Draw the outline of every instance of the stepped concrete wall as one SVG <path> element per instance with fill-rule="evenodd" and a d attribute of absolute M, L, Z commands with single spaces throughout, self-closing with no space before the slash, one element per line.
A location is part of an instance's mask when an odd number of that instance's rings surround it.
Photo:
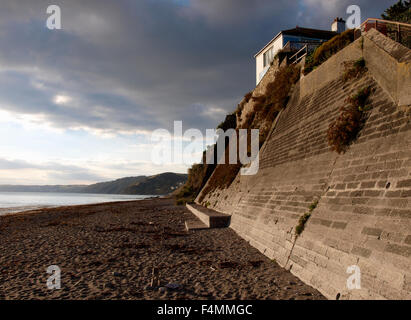
<path fill-rule="evenodd" d="M 411 108 L 404 88 L 411 87 L 410 76 L 403 73 L 403 68 L 409 67 L 411 59 L 395 57 L 390 49 L 398 46 L 377 33 L 373 32 L 343 50 L 299 82 L 287 107 L 281 113 L 260 153 L 260 170 L 256 176 L 238 176 L 228 189 L 215 191 L 204 198 L 214 209 L 232 215 L 231 226 L 237 233 L 266 255 L 288 269 L 305 282 L 320 290 L 329 299 L 411 299 Z M 339 155 L 329 149 L 326 136 L 329 124 L 337 117 L 345 99 L 365 86 L 372 86 L 376 90 L 371 96 L 369 117 L 357 140 L 353 143 L 345 154 Z M 369 70 L 363 78 L 345 83 L 341 80 L 342 70 L 341 63 L 358 58 L 364 53 Z M 349 290 L 347 286 L 347 268 L 354 265 L 359 266 L 361 273 L 361 289 Z M 319 201 L 301 236 L 295 242 L 295 228 L 300 218 L 314 201 Z M 391 80 L 386 79 L 377 61 L 390 57 L 398 63 L 391 66 L 398 76 L 390 74 Z M 400 79 L 407 82 L 400 85 Z"/>
<path fill-rule="evenodd" d="M 387 92 L 399 106 L 407 106 L 411 105 L 411 91 L 410 87 L 411 79 L 411 50 L 395 42 L 373 29 L 372 31 L 368 32 L 364 39 L 363 48 L 364 46 L 364 56 L 367 61 L 369 67 L 372 71 L 374 77 L 377 81 Z"/>

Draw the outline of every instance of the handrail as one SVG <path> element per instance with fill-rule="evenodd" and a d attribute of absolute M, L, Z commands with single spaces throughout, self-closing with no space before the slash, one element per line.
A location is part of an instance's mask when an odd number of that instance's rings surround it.
<path fill-rule="evenodd" d="M 282 51 L 285 52 L 299 51 L 306 46 L 309 48 L 313 46 L 317 47 L 327 41 L 323 41 L 319 40 L 317 41 L 288 41 L 284 47 L 283 47 Z"/>
<path fill-rule="evenodd" d="M 375 18 L 368 18 L 368 19 L 364 21 L 361 25 L 362 26 L 366 24 L 367 22 L 372 21 L 376 21 L 391 24 L 404 25 L 402 26 L 410 27 L 411 29 L 411 24 L 399 22 L 396 21 L 386 20 Z"/>
<path fill-rule="evenodd" d="M 366 32 L 370 29 L 375 29 L 385 35 L 389 37 L 393 40 L 411 49 L 411 24 L 393 21 L 374 18 L 369 18 L 363 22 L 357 30 L 361 33 Z M 356 32 L 355 38 L 358 38 L 357 34 Z"/>
<path fill-rule="evenodd" d="M 293 63 L 297 63 L 298 61 L 299 60 L 307 54 L 308 50 L 308 45 L 306 45 L 302 48 L 292 56 L 288 59 Z M 303 51 L 305 51 L 305 53 L 302 57 L 298 58 L 298 55 Z M 294 62 L 292 62 L 294 58 L 295 57 L 296 57 Z"/>

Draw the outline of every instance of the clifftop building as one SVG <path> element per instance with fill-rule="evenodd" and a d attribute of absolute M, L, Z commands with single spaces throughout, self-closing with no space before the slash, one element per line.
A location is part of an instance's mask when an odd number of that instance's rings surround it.
<path fill-rule="evenodd" d="M 264 76 L 278 51 L 288 48 L 291 51 L 296 51 L 300 49 L 305 45 L 309 45 L 314 48 L 329 40 L 339 33 L 344 32 L 345 30 L 345 21 L 340 18 L 336 18 L 332 24 L 331 31 L 315 29 L 297 27 L 293 29 L 285 30 L 280 32 L 253 57 L 256 59 L 256 84 L 258 84 Z"/>

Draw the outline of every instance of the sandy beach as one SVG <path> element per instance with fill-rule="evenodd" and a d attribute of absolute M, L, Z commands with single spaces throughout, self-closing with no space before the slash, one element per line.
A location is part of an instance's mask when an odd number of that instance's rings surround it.
<path fill-rule="evenodd" d="M 172 199 L 151 199 L 149 200 L 47 209 L 0 217 L 0 299 L 191 299 L 195 300 L 210 299 L 267 299 L 271 300 L 286 299 L 325 299 L 318 291 L 306 285 L 252 247 L 231 229 L 217 229 L 189 232 L 185 231 L 184 220 L 192 215 L 185 207 L 175 206 Z M 49 290 L 46 285 L 49 275 L 46 271 L 50 265 L 57 265 L 61 270 L 61 290 Z M 160 285 L 153 288 L 150 284 L 154 267 L 159 269 Z"/>

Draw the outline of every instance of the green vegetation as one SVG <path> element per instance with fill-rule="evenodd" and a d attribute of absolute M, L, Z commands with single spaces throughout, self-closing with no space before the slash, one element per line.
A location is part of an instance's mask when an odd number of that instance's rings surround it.
<path fill-rule="evenodd" d="M 238 118 L 241 119 L 242 112 L 246 103 L 249 103 L 253 96 L 253 91 L 251 91 L 244 95 L 244 98 L 238 106 L 235 112 L 236 115 L 237 113 Z"/>
<path fill-rule="evenodd" d="M 193 186 L 185 185 L 177 192 L 176 197 L 176 204 L 179 205 L 185 205 L 186 203 L 190 203 L 194 202 L 195 198 L 195 192 L 192 187 Z"/>
<path fill-rule="evenodd" d="M 277 62 L 279 66 L 282 63 L 289 53 L 288 51 L 283 48 L 278 51 L 274 57 L 274 59 L 271 63 L 271 66 L 275 63 Z"/>
<path fill-rule="evenodd" d="M 305 65 L 303 70 L 303 74 L 306 75 L 317 68 L 318 67 L 314 65 L 314 56 L 315 50 L 313 51 L 308 53 L 305 59 Z"/>
<path fill-rule="evenodd" d="M 284 108 L 288 102 L 289 97 L 292 86 L 300 79 L 300 67 L 295 65 L 290 65 L 281 68 L 276 72 L 275 78 L 273 82 L 268 83 L 265 94 L 265 105 L 263 111 L 265 117 L 269 116 L 271 110 L 279 111 Z M 269 117 L 270 120 L 273 120 L 272 117 Z"/>
<path fill-rule="evenodd" d="M 365 59 L 364 58 L 360 58 L 354 62 L 352 67 L 346 71 L 345 72 L 343 75 L 343 81 L 346 82 L 349 80 L 360 77 L 361 76 L 367 71 Z"/>
<path fill-rule="evenodd" d="M 190 203 L 193 201 L 189 201 L 186 199 L 180 199 L 176 200 L 176 205 L 180 206 L 184 206 L 188 203 Z"/>
<path fill-rule="evenodd" d="M 279 111 L 286 106 L 293 86 L 300 79 L 300 69 L 296 66 L 287 66 L 278 70 L 273 82 L 269 83 L 263 95 L 253 97 L 253 91 L 246 94 L 234 113 L 228 115 L 225 120 L 217 127 L 225 130 L 232 128 L 240 129 L 234 118 L 241 119 L 245 104 L 254 103 L 253 112 L 249 112 L 242 122 L 241 129 L 260 129 L 260 148 L 267 138 L 271 126 Z M 219 188 L 226 188 L 233 182 L 242 166 L 238 164 L 230 165 L 205 165 L 205 155 L 203 155 L 203 162 L 192 166 L 189 172 L 187 183 L 175 193 L 177 202 L 181 204 L 193 201 L 205 185 L 208 179 L 214 174 L 203 194 L 207 194 Z M 366 109 L 366 102 L 370 93 L 370 88 L 365 88 L 356 95 L 347 99 L 349 106 L 341 108 L 341 113 L 337 120 L 331 124 L 328 133 L 328 141 L 333 150 L 341 153 L 357 135 L 361 128 L 364 118 L 363 114 Z M 348 30 L 336 36 L 329 41 L 323 44 L 307 56 L 304 71 L 305 76 L 332 56 L 354 41 L 354 30 Z M 383 15 L 383 19 L 410 23 L 411 1 L 398 1 L 398 3 L 387 9 Z M 343 76 L 345 81 L 358 77 L 366 71 L 365 60 L 360 58 Z M 273 60 L 278 63 L 284 53 L 280 51 Z M 300 230 L 308 219 L 310 215 L 306 215 L 302 220 Z"/>
<path fill-rule="evenodd" d="M 124 189 L 124 194 L 157 195 L 167 195 L 182 185 L 187 181 L 187 174 L 163 173 L 165 174 L 161 174 L 149 177 L 138 183 L 132 185 Z"/>
<path fill-rule="evenodd" d="M 252 97 L 253 93 L 253 91 L 248 92 L 244 97 L 245 99 L 246 104 L 247 103 L 248 103 Z"/>
<path fill-rule="evenodd" d="M 382 15 L 383 20 L 388 20 L 406 23 L 410 23 L 411 25 L 411 1 L 404 1 L 400 0 L 395 4 L 390 7 L 391 8 L 386 9 Z"/>
<path fill-rule="evenodd" d="M 350 29 L 334 37 L 330 40 L 326 42 L 316 49 L 312 54 L 307 56 L 304 71 L 304 75 L 308 74 L 330 58 L 332 56 L 338 52 L 343 49 L 354 41 L 354 30 Z"/>
<path fill-rule="evenodd" d="M 206 183 L 209 178 L 213 172 L 216 166 L 215 164 L 206 164 L 206 151 L 204 151 L 203 156 L 202 163 L 194 164 L 188 171 L 188 178 L 186 183 L 174 193 L 177 205 L 184 205 L 188 203 L 194 202 L 197 196 Z M 215 148 L 215 145 L 214 145 L 209 148 Z M 214 163 L 216 163 L 216 157 L 215 159 Z"/>
<path fill-rule="evenodd" d="M 217 126 L 217 129 L 222 129 L 220 130 L 226 131 L 230 129 L 235 129 L 237 125 L 237 120 L 236 112 L 234 112 L 226 116 L 225 120 Z"/>
<path fill-rule="evenodd" d="M 367 109 L 368 100 L 371 93 L 371 87 L 366 87 L 358 91 L 359 92 L 355 95 L 345 100 L 349 105 L 341 108 L 339 117 L 335 121 L 330 124 L 328 131 L 328 143 L 332 150 L 333 150 L 340 154 L 345 152 L 350 143 L 356 138 L 363 125 L 365 119 L 364 114 Z"/>
<path fill-rule="evenodd" d="M 223 189 L 228 188 L 234 180 L 242 166 L 240 163 L 234 164 L 229 164 L 229 153 L 228 151 L 230 147 L 229 145 L 226 145 L 225 158 L 225 164 L 220 164 L 215 167 L 214 171 L 207 184 L 204 188 L 202 195 L 199 199 L 200 203 L 202 203 L 206 195 L 212 192 L 218 188 Z M 237 153 L 239 149 L 237 144 Z"/>
<path fill-rule="evenodd" d="M 309 206 L 309 212 L 305 213 L 299 220 L 298 224 L 295 228 L 295 238 L 297 238 L 301 235 L 305 228 L 306 223 L 307 223 L 311 216 L 313 211 L 317 208 L 319 202 L 320 201 L 316 200 Z"/>
<path fill-rule="evenodd" d="M 184 205 L 187 203 L 193 202 L 212 174 L 217 165 L 213 164 L 206 164 L 206 151 L 204 151 L 202 161 L 200 164 L 195 164 L 189 169 L 188 174 L 188 179 L 184 186 L 177 190 L 174 195 L 176 200 L 176 205 Z M 217 129 L 221 129 L 224 131 L 231 129 L 235 129 L 237 126 L 237 119 L 236 112 L 234 112 L 228 115 L 227 115 L 224 121 L 218 125 Z M 216 152 L 213 153 L 215 154 L 214 163 L 218 162 L 217 161 L 216 156 Z M 215 144 L 208 148 L 216 148 Z"/>
<path fill-rule="evenodd" d="M 264 144 L 272 124 L 280 110 L 286 107 L 288 102 L 292 87 L 297 83 L 300 78 L 300 67 L 295 65 L 289 65 L 281 68 L 276 72 L 274 80 L 272 82 L 268 83 L 264 94 L 263 95 L 252 98 L 255 103 L 253 108 L 253 112 L 250 112 L 242 126 L 245 129 L 256 128 L 260 129 L 260 147 Z"/>

